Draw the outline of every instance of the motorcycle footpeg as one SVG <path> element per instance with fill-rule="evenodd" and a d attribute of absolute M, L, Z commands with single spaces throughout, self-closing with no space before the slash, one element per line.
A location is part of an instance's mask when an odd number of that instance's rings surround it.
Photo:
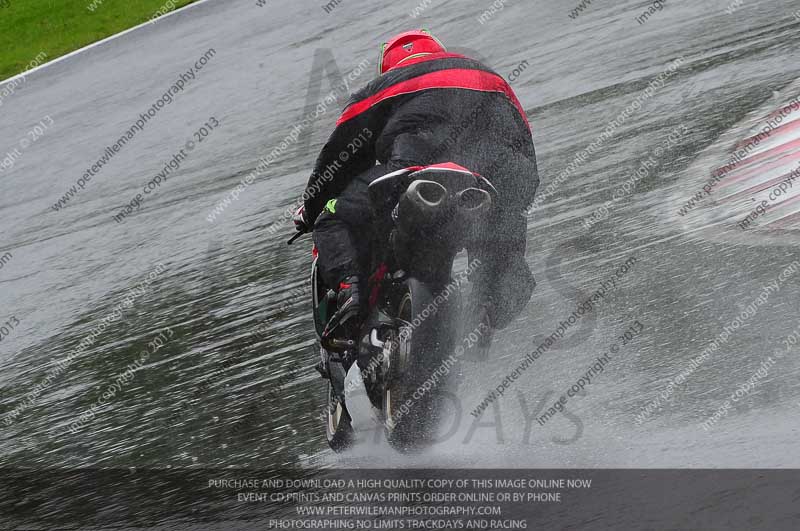
<path fill-rule="evenodd" d="M 338 353 L 343 353 L 356 347 L 356 342 L 352 340 L 347 339 L 329 338 L 324 338 L 320 341 L 323 348 L 331 352 Z"/>

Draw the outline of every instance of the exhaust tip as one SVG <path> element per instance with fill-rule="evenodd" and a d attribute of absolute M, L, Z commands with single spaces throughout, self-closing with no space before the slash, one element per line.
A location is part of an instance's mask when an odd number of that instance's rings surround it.
<path fill-rule="evenodd" d="M 457 194 L 458 205 L 460 209 L 470 212 L 475 212 L 487 209 L 491 204 L 491 196 L 487 191 L 476 188 L 467 188 Z"/>
<path fill-rule="evenodd" d="M 438 183 L 431 181 L 419 180 L 413 182 L 409 187 L 408 194 L 430 207 L 436 207 L 440 206 L 447 196 L 447 192 L 445 188 Z"/>

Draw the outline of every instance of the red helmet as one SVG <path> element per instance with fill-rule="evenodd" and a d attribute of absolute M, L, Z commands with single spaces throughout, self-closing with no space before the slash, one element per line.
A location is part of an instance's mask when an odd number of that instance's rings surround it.
<path fill-rule="evenodd" d="M 408 59 L 446 51 L 445 47 L 441 43 L 437 38 L 432 35 L 429 31 L 423 29 L 405 32 L 395 36 L 388 42 L 383 44 L 381 54 L 379 66 L 381 74 L 398 65 Z"/>

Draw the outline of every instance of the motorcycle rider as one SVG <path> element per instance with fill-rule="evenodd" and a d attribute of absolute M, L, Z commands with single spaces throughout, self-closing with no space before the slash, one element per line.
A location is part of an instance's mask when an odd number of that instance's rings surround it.
<path fill-rule="evenodd" d="M 325 285 L 339 288 L 337 318 L 340 323 L 363 317 L 367 309 L 365 278 L 377 221 L 370 206 L 367 190 L 371 181 L 399 169 L 452 162 L 486 178 L 498 192 L 498 202 L 490 219 L 468 252 L 481 260 L 473 293 L 473 304 L 486 304 L 484 313 L 493 329 L 502 329 L 524 308 L 536 284 L 525 260 L 527 224 L 524 210 L 532 203 L 539 180 L 530 126 L 518 99 L 503 78 L 478 61 L 446 51 L 438 39 L 425 30 L 401 33 L 382 46 L 378 77 L 352 96 L 317 159 L 303 196 L 304 203 L 293 218 L 299 231 L 313 229 L 313 239 L 318 252 L 318 271 Z"/>

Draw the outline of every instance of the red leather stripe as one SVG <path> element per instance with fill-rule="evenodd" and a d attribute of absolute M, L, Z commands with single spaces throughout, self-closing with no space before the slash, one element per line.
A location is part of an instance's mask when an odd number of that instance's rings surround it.
<path fill-rule="evenodd" d="M 529 123 L 522 107 L 509 85 L 500 77 L 485 71 L 468 69 L 449 69 L 429 73 L 398 83 L 379 92 L 374 95 L 351 105 L 346 109 L 337 122 L 337 126 L 357 116 L 383 101 L 390 98 L 423 90 L 441 88 L 455 88 L 488 92 L 504 93 L 517 109 L 530 130 Z"/>

